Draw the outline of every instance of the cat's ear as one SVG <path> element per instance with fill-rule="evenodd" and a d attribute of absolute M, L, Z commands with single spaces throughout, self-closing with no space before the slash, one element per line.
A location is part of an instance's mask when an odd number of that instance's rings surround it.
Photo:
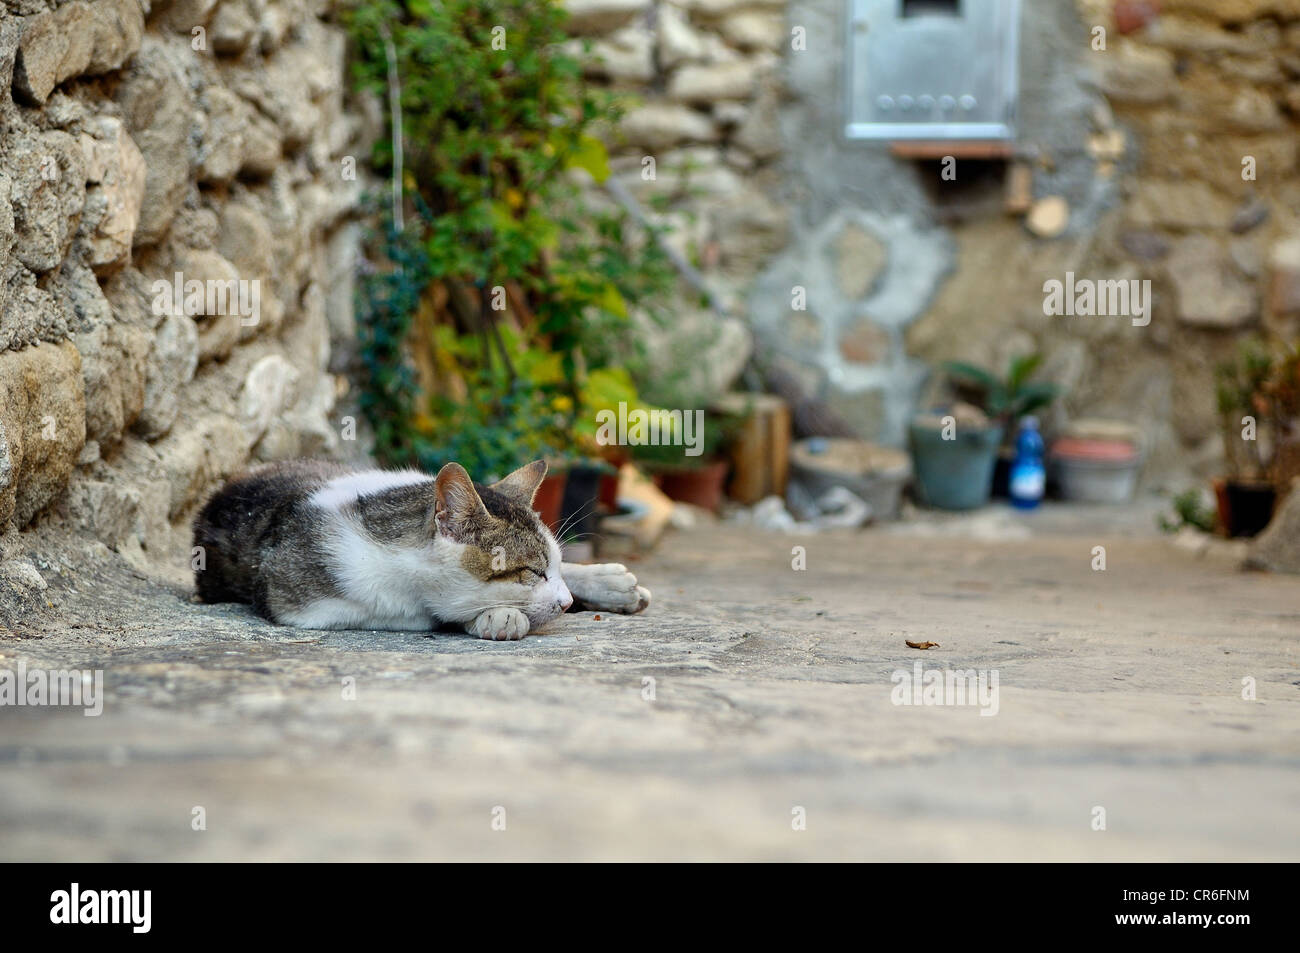
<path fill-rule="evenodd" d="M 438 473 L 435 482 L 435 499 L 433 519 L 435 531 L 457 540 L 464 540 L 469 527 L 478 520 L 489 516 L 468 474 L 462 466 L 453 462 L 445 465 Z"/>
<path fill-rule="evenodd" d="M 544 460 L 538 459 L 516 470 L 503 479 L 494 484 L 490 488 L 530 508 L 536 493 L 547 472 L 547 465 Z"/>

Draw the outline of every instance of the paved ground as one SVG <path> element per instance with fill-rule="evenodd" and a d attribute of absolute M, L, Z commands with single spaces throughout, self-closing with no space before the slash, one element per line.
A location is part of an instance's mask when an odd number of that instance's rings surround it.
<path fill-rule="evenodd" d="M 925 520 L 883 529 L 802 538 L 723 525 L 678 533 L 634 567 L 657 601 L 642 618 L 571 616 L 521 643 L 494 644 L 454 635 L 301 632 L 266 626 L 238 608 L 194 606 L 183 588 L 153 585 L 106 562 L 101 572 L 59 575 L 57 559 L 44 565 L 55 610 L 0 639 L 0 666 L 104 668 L 107 694 L 103 717 L 50 708 L 0 708 L 0 859 L 692 858 L 697 859 L 1300 859 L 1300 579 L 1237 572 L 1225 557 L 1187 553 L 1150 531 L 1149 513 L 1051 510 L 1029 521 L 1000 509 L 972 519 Z M 922 665 L 998 672 L 998 713 L 984 717 L 977 706 L 893 705 L 891 675 Z M 792 570 L 792 546 L 806 546 L 807 570 Z M 1106 546 L 1106 571 L 1092 569 L 1096 545 Z M 1257 700 L 1242 699 L 1242 678 L 1255 679 Z M 907 648 L 905 640 L 939 642 L 928 652 Z M 207 830 L 193 830 L 195 807 L 202 807 Z M 1092 830 L 1097 808 L 1105 808 L 1105 831 Z M 347 678 L 355 679 L 355 701 L 342 698 Z"/>

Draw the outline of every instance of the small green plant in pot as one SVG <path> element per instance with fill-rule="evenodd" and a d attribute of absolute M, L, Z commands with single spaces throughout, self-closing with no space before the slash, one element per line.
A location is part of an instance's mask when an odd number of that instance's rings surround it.
<path fill-rule="evenodd" d="M 958 399 L 978 407 L 993 421 L 1003 427 L 1003 441 L 997 452 L 992 489 L 992 496 L 1007 497 L 1011 464 L 1015 455 L 1013 444 L 1016 434 L 1016 424 L 1021 419 L 1051 405 L 1059 395 L 1059 388 L 1054 383 L 1032 380 L 1043 362 L 1042 354 L 1036 353 L 1012 358 L 1003 378 L 986 369 L 966 362 L 948 362 L 944 366 L 950 385 Z"/>
<path fill-rule="evenodd" d="M 717 409 L 718 385 L 707 372 L 700 358 L 717 344 L 717 327 L 708 325 L 692 330 L 666 328 L 653 354 L 648 347 L 640 359 L 627 362 L 640 399 L 636 405 L 628 403 L 625 409 L 655 416 L 659 425 L 648 428 L 650 439 L 629 439 L 624 447 L 631 461 L 647 472 L 662 491 L 672 499 L 715 511 L 721 504 L 731 462 L 724 456 L 744 423 L 741 415 Z"/>
<path fill-rule="evenodd" d="M 997 452 L 1003 438 L 1003 427 L 975 407 L 964 403 L 914 416 L 909 427 L 909 445 L 912 453 L 917 492 L 921 502 L 943 509 L 966 510 L 978 508 L 989 501 Z"/>
<path fill-rule="evenodd" d="M 1266 526 L 1271 517 L 1276 497 L 1275 486 L 1267 479 L 1268 467 L 1260 431 L 1269 423 L 1267 390 L 1274 375 L 1274 357 L 1262 342 L 1251 338 L 1241 342 L 1233 359 L 1222 363 L 1216 369 L 1216 399 L 1221 422 L 1227 473 L 1213 481 L 1220 525 L 1229 537 L 1254 536 Z"/>
<path fill-rule="evenodd" d="M 1014 424 L 1022 417 L 1050 404 L 1057 396 L 1056 385 L 1031 380 L 1041 363 L 1042 357 L 1036 354 L 1012 359 L 1005 377 L 967 362 L 948 362 L 943 369 L 955 403 L 914 417 L 909 428 L 909 441 L 914 461 L 918 494 L 924 503 L 945 509 L 972 510 L 986 503 L 992 494 L 1000 456 L 1006 448 L 1004 441 L 1014 435 Z"/>
<path fill-rule="evenodd" d="M 687 455 L 683 435 L 675 433 L 655 444 L 628 447 L 633 460 L 647 471 L 665 494 L 675 501 L 688 503 L 716 511 L 724 496 L 724 487 L 731 463 L 721 454 L 735 434 L 740 420 L 730 415 L 707 411 L 703 416 L 703 430 L 696 448 L 700 453 Z M 694 410 L 687 409 L 682 414 L 695 414 Z"/>

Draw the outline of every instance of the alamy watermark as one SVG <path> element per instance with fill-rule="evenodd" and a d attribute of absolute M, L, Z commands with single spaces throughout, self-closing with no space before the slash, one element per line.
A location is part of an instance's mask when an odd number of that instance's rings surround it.
<path fill-rule="evenodd" d="M 617 413 L 611 409 L 602 409 L 596 413 L 597 430 L 596 441 L 603 446 L 683 446 L 685 455 L 692 458 L 702 454 L 704 438 L 704 410 L 629 409 L 626 402 L 619 401 Z"/>
<path fill-rule="evenodd" d="M 1044 299 L 1043 310 L 1047 316 L 1121 316 L 1130 318 L 1133 326 L 1146 327 L 1151 321 L 1151 281 L 1147 279 L 1076 279 L 1074 272 L 1066 272 L 1065 281 L 1050 279 L 1043 284 Z"/>
<path fill-rule="evenodd" d="M 103 670 L 62 670 L 27 669 L 25 661 L 19 659 L 16 669 L 0 669 L 0 706 L 59 706 L 82 707 L 84 716 L 93 717 L 101 715 L 103 710 Z"/>
<path fill-rule="evenodd" d="M 182 272 L 176 271 L 172 281 L 157 278 L 150 287 L 154 296 L 152 306 L 154 313 L 158 315 L 170 313 L 193 317 L 197 316 L 238 315 L 242 326 L 256 326 L 260 321 L 261 283 L 259 279 L 210 279 L 203 281 L 196 279 L 185 280 Z"/>
<path fill-rule="evenodd" d="M 981 716 L 994 716 L 1000 711 L 998 670 L 924 669 L 921 661 L 916 661 L 912 670 L 898 669 L 892 673 L 891 702 L 896 705 L 939 706 L 979 706 Z"/>
<path fill-rule="evenodd" d="M 90 924 L 94 925 L 113 924 L 129 925 L 134 933 L 141 934 L 151 932 L 151 890 L 98 890 L 82 889 L 79 883 L 73 882 L 68 890 L 54 891 L 51 895 L 50 923 L 62 925 Z"/>

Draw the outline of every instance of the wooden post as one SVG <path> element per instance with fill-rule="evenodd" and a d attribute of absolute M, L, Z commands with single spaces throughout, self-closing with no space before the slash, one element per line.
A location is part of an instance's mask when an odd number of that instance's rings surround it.
<path fill-rule="evenodd" d="M 776 395 L 756 393 L 731 393 L 723 396 L 715 406 L 716 411 L 745 417 L 740 430 L 730 449 L 730 456 L 733 467 L 728 493 L 731 498 L 743 504 L 752 504 L 770 495 L 784 496 L 788 480 L 791 437 L 791 417 L 789 405 Z"/>

